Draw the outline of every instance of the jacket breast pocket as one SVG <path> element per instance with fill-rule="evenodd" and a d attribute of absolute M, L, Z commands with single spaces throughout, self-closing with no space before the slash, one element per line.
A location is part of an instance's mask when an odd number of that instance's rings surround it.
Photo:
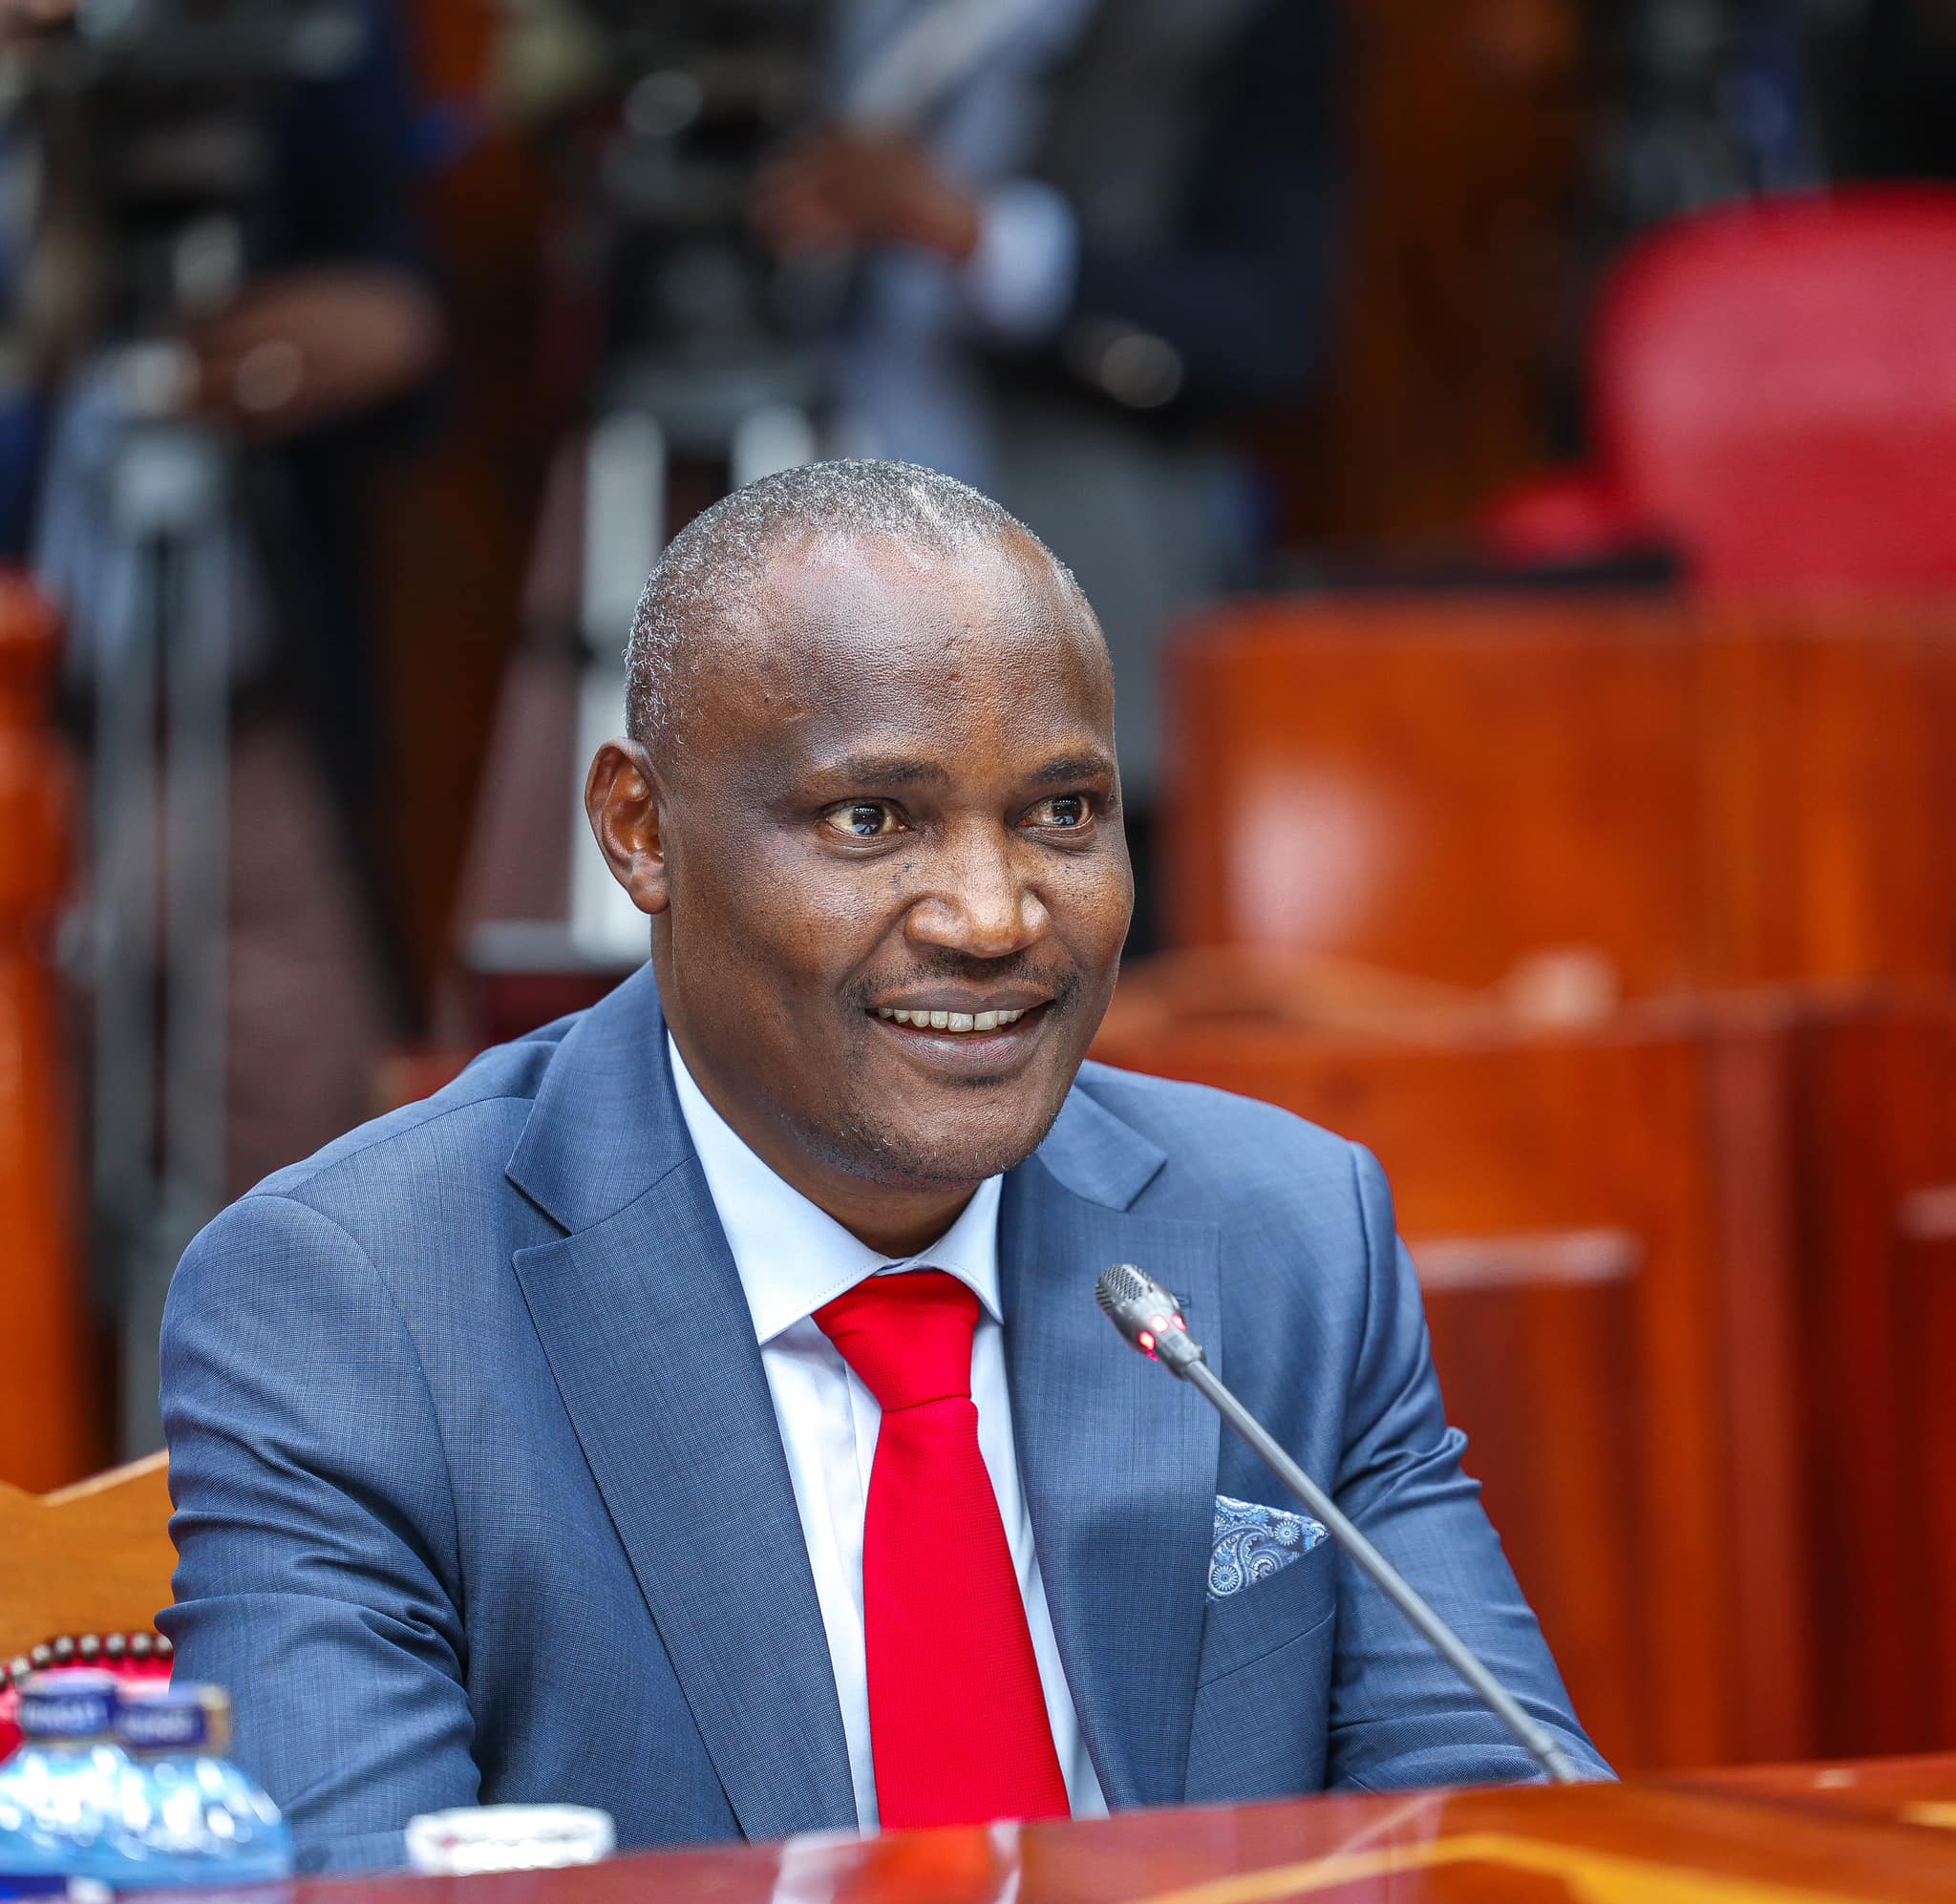
<path fill-rule="evenodd" d="M 1286 1644 L 1327 1618 L 1335 1608 L 1336 1586 L 1335 1549 L 1327 1539 L 1271 1576 L 1230 1596 L 1207 1602 L 1198 1678 L 1199 1687 L 1219 1679 Z"/>
<path fill-rule="evenodd" d="M 1328 1541 L 1257 1585 L 1207 1605 L 1183 1802 L 1232 1803 L 1312 1792 L 1323 1788 L 1336 1623 L 1335 1552 Z"/>

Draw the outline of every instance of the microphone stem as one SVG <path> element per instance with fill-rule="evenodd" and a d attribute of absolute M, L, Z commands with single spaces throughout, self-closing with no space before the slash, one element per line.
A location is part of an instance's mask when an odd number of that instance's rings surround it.
<path fill-rule="evenodd" d="M 1192 1361 L 1181 1372 L 1209 1401 L 1234 1429 L 1324 1524 L 1343 1549 L 1368 1575 L 1531 1755 L 1553 1783 L 1581 1783 L 1577 1769 L 1547 1731 L 1533 1720 L 1413 1587 L 1201 1361 Z"/>

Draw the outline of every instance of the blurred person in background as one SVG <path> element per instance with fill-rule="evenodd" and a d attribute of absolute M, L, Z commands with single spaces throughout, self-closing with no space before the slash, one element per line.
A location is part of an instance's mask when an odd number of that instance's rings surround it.
<path fill-rule="evenodd" d="M 60 0 L 0 0 L 24 112 L 14 129 L 42 138 L 41 199 L 10 264 L 29 339 L 40 306 L 40 359 L 13 403 L 1 510 L 13 560 L 26 560 L 65 614 L 71 703 L 91 746 L 93 824 L 81 952 L 92 1005 L 92 1222 L 102 1288 L 122 1332 L 121 1443 L 130 1453 L 157 1445 L 155 1343 L 164 1292 L 181 1243 L 223 1202 L 372 1111 L 376 1060 L 399 1030 L 405 994 L 389 905 L 381 696 L 363 577 L 361 490 L 375 458 L 408 438 L 443 339 L 430 265 L 412 208 L 421 136 L 402 24 L 388 0 L 349 0 L 330 10 L 205 7 L 181 23 L 167 0 L 116 15 L 106 53 Z M 336 56 L 275 65 L 266 52 L 288 20 L 330 28 Z"/>
<path fill-rule="evenodd" d="M 362 568 L 358 509 L 364 470 L 401 439 L 407 409 L 438 362 L 442 328 L 412 195 L 420 166 L 416 112 L 402 23 L 385 0 L 357 0 L 359 53 L 341 72 L 284 84 L 270 106 L 270 176 L 235 297 L 186 326 L 190 408 L 241 453 L 235 498 L 248 568 L 233 635 L 226 1194 L 234 1195 L 371 1109 L 371 1064 L 398 1017 L 399 974 L 386 905 L 381 704 Z M 110 432 L 91 399 L 86 359 L 75 358 L 36 406 L 16 413 L 4 508 L 9 558 L 32 561 L 84 639 L 104 525 L 100 477 Z M 0 0 L 6 36 L 31 59 L 34 35 L 62 31 L 74 0 Z"/>
<path fill-rule="evenodd" d="M 882 130 L 872 104 L 879 64 L 925 11 L 922 0 L 841 0 L 835 11 L 831 119 L 779 157 L 761 176 L 753 211 L 756 233 L 783 256 L 844 258 L 855 266 L 834 351 L 841 450 L 938 467 L 995 495 L 1051 542 L 1097 604 L 1116 664 L 1129 827 L 1142 881 L 1133 950 L 1150 942 L 1146 815 L 1158 793 L 1159 644 L 1174 616 L 1199 599 L 1252 575 L 1270 514 L 1244 458 L 1222 446 L 1216 427 L 1238 411 L 1294 399 L 1322 372 L 1332 315 L 1345 141 L 1338 104 L 1347 74 L 1334 7 L 1322 0 L 1060 0 L 991 7 L 965 69 L 904 131 Z"/>

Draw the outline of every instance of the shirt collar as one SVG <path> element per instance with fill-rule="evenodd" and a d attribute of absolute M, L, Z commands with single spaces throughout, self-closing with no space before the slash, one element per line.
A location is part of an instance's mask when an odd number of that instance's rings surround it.
<path fill-rule="evenodd" d="M 741 1280 L 758 1343 L 763 1345 L 873 1273 L 927 1266 L 950 1272 L 971 1288 L 993 1322 L 1001 1321 L 996 1227 L 1003 1178 L 995 1175 L 982 1182 L 962 1213 L 937 1243 L 912 1257 L 893 1259 L 870 1248 L 776 1174 L 721 1117 L 695 1084 L 669 1030 L 667 1044 L 678 1103 Z"/>

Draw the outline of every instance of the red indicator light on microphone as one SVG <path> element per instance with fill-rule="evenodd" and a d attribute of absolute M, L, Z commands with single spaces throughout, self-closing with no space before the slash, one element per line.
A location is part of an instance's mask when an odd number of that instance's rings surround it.
<path fill-rule="evenodd" d="M 1186 1327 L 1184 1319 L 1178 1313 L 1174 1318 L 1174 1325 L 1176 1329 L 1185 1333 Z"/>
<path fill-rule="evenodd" d="M 1141 1348 L 1152 1357 L 1155 1353 L 1156 1343 L 1156 1336 L 1148 1330 L 1141 1330 L 1138 1336 L 1138 1342 Z"/>

